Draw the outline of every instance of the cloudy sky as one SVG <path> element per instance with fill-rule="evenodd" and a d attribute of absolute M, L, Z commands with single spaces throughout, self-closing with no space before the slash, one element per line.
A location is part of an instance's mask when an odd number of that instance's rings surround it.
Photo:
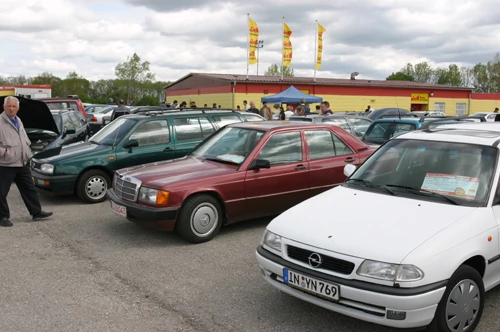
<path fill-rule="evenodd" d="M 498 16 L 498 0 L 411 0 L 341 0 L 335 1 L 313 0 L 238 0 L 232 1 L 196 0 L 1 0 L 0 23 L 1 50 L 0 55 L 0 76 L 33 75 L 46 71 L 63 78 L 72 70 L 90 79 L 114 78 L 114 66 L 136 52 L 145 60 L 149 60 L 158 80 L 175 80 L 191 72 L 246 73 L 247 12 L 258 23 L 265 46 L 260 53 L 260 75 L 271 63 L 281 63 L 282 17 L 292 30 L 293 67 L 297 76 L 313 76 L 315 20 L 319 21 L 327 30 L 324 36 L 323 68 L 317 73 L 318 77 L 348 78 L 351 72 L 358 71 L 363 79 L 383 79 L 409 62 L 429 61 L 432 65 L 446 66 L 450 63 L 469 65 L 490 60 L 500 49 L 500 20 Z M 251 65 L 249 74 L 257 74 L 257 65 Z"/>

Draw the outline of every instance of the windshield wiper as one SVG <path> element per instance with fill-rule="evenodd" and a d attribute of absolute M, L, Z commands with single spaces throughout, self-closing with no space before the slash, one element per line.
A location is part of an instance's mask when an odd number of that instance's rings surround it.
<path fill-rule="evenodd" d="M 234 165 L 238 165 L 239 166 L 240 164 L 236 162 L 222 159 L 211 157 L 207 157 L 203 159 L 206 160 L 217 162 L 228 164 Z"/>
<path fill-rule="evenodd" d="M 396 188 L 409 190 L 415 194 L 427 196 L 435 196 L 440 197 L 455 205 L 460 205 L 459 203 L 450 197 L 446 195 L 441 194 L 411 186 L 403 185 L 388 184 L 386 187 Z"/>
<path fill-rule="evenodd" d="M 378 188 L 386 190 L 386 191 L 392 195 L 396 195 L 393 191 L 388 188 L 363 179 L 347 179 L 346 182 L 350 182 L 351 181 L 356 182 L 370 188 Z"/>

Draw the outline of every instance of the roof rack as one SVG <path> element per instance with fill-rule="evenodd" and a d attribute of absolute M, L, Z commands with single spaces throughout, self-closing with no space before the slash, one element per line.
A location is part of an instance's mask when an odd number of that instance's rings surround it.
<path fill-rule="evenodd" d="M 151 115 L 151 116 L 167 114 L 173 113 L 192 112 L 198 112 L 203 114 L 209 112 L 207 113 L 216 112 L 220 112 L 224 113 L 225 112 L 230 113 L 228 112 L 236 113 L 237 111 L 230 109 L 216 109 L 194 108 L 178 108 L 174 109 L 170 108 L 167 108 L 162 110 L 162 109 L 147 111 L 142 113 L 138 112 L 133 114 L 144 115 Z"/>
<path fill-rule="evenodd" d="M 424 131 L 430 131 L 430 127 L 433 126 L 437 126 L 441 125 L 450 124 L 453 122 L 486 122 L 486 119 L 482 118 L 475 117 L 461 116 L 450 116 L 446 117 L 442 117 L 438 119 L 429 121 L 422 125 L 419 129 L 419 130 Z"/>

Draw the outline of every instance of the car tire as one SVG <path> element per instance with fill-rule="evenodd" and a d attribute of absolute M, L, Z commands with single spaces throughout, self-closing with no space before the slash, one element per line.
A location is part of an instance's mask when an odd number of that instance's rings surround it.
<path fill-rule="evenodd" d="M 482 278 L 476 269 L 466 265 L 461 265 L 455 272 L 450 279 L 445 292 L 437 308 L 434 319 L 428 329 L 431 332 L 460 332 L 464 331 L 464 326 L 468 326 L 466 332 L 471 332 L 475 330 L 483 313 L 485 292 Z M 464 296 L 466 290 L 469 294 Z M 455 316 L 459 318 L 454 320 Z"/>
<path fill-rule="evenodd" d="M 222 224 L 223 216 L 221 205 L 213 196 L 206 194 L 200 194 L 189 198 L 188 198 L 183 205 L 177 219 L 176 229 L 180 236 L 191 243 L 200 243 L 207 242 L 214 238 L 218 233 Z"/>
<path fill-rule="evenodd" d="M 106 198 L 106 193 L 111 184 L 111 179 L 105 172 L 101 170 L 94 169 L 85 172 L 79 179 L 77 184 L 76 191 L 77 194 L 80 199 L 87 203 L 96 203 L 103 202 Z"/>

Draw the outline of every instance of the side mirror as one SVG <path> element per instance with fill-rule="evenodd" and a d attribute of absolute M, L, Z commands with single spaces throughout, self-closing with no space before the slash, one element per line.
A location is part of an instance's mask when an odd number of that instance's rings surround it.
<path fill-rule="evenodd" d="M 268 170 L 271 166 L 269 160 L 259 159 L 254 159 L 251 163 L 248 168 L 248 170 L 256 170 L 264 168 L 268 168 Z"/>
<path fill-rule="evenodd" d="M 129 148 L 139 147 L 139 143 L 138 140 L 134 139 L 130 139 L 124 146 L 124 148 L 128 148 L 131 149 Z"/>
<path fill-rule="evenodd" d="M 356 170 L 356 166 L 355 166 L 351 164 L 346 164 L 344 168 L 344 174 L 346 177 L 350 177 L 354 172 Z"/>

